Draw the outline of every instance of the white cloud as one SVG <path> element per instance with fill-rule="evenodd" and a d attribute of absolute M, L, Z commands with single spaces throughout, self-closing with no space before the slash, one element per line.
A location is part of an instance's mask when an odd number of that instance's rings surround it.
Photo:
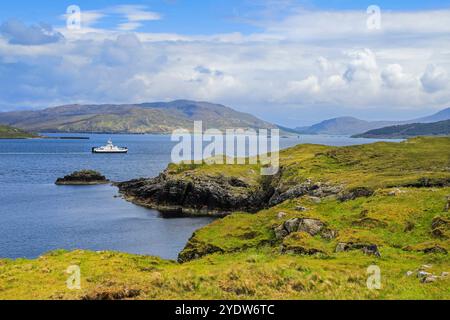
<path fill-rule="evenodd" d="M 449 85 L 450 80 L 446 71 L 446 70 L 433 64 L 430 64 L 421 78 L 421 82 L 425 90 L 430 93 L 434 93 L 444 89 Z"/>
<path fill-rule="evenodd" d="M 142 25 L 141 23 L 137 22 L 128 22 L 126 23 L 122 23 L 118 25 L 118 30 L 125 31 L 132 31 L 137 29 L 141 27 Z"/>
<path fill-rule="evenodd" d="M 315 12 L 299 11 L 276 24 L 273 20 L 266 23 L 264 31 L 253 34 L 234 33 L 207 35 L 192 35 L 161 33 L 128 33 L 140 27 L 142 22 L 161 18 L 140 7 L 115 9 L 125 20 L 118 28 L 124 31 L 83 28 L 79 33 L 58 28 L 67 41 L 22 48 L 11 45 L 4 39 L 0 41 L 0 105 L 24 105 L 45 106 L 63 103 L 103 102 L 138 102 L 181 98 L 206 100 L 223 103 L 265 116 L 269 121 L 274 116 L 291 119 L 294 111 L 306 106 L 318 114 L 321 107 L 333 108 L 337 113 L 341 107 L 363 110 L 371 108 L 399 109 L 438 109 L 450 104 L 450 93 L 448 89 L 450 69 L 450 43 L 447 38 L 450 27 L 450 10 L 404 13 L 382 12 L 382 30 L 377 33 L 366 29 L 366 12 Z"/>
<path fill-rule="evenodd" d="M 23 45 L 27 46 L 32 45 L 40 45 L 59 42 L 64 39 L 61 33 L 54 30 L 53 27 L 45 24 L 34 25 L 26 26 L 23 22 L 16 20 L 9 20 L 0 25 L 0 35 L 2 35 L 7 39 L 10 44 L 17 45 Z"/>
<path fill-rule="evenodd" d="M 109 9 L 108 11 L 116 14 L 123 15 L 127 22 L 120 23 L 117 28 L 122 31 L 130 31 L 135 30 L 143 26 L 143 22 L 159 20 L 162 18 L 160 14 L 149 10 L 146 6 L 136 5 L 120 5 Z"/>
<path fill-rule="evenodd" d="M 131 22 L 144 21 L 148 21 L 161 20 L 161 14 L 148 10 L 147 6 L 133 5 L 121 5 L 115 7 L 111 9 L 111 12 L 122 14 Z"/>

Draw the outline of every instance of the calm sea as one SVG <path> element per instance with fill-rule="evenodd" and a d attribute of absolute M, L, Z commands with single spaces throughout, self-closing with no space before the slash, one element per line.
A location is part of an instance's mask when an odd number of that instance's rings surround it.
<path fill-rule="evenodd" d="M 113 135 L 114 144 L 128 147 L 131 151 L 125 155 L 95 155 L 90 152 L 92 147 L 104 145 L 110 137 L 109 135 L 77 135 L 91 138 L 87 140 L 0 140 L 0 258 L 35 258 L 51 250 L 60 249 L 113 250 L 139 254 L 153 255 L 174 260 L 194 231 L 211 222 L 211 218 L 165 218 L 156 211 L 141 208 L 116 197 L 117 189 L 111 186 L 91 186 L 87 187 L 55 186 L 54 181 L 58 178 L 79 169 L 93 169 L 101 172 L 113 181 L 123 181 L 135 178 L 156 176 L 164 169 L 170 161 L 171 150 L 174 145 L 169 136 L 147 135 Z M 316 143 L 339 146 L 367 143 L 375 141 L 366 139 L 353 139 L 346 137 L 314 136 L 303 136 L 299 138 L 281 139 L 282 148 L 302 143 Z"/>

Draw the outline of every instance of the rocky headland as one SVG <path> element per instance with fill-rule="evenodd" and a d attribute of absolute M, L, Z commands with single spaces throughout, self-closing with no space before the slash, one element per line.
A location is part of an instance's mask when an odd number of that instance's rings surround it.
<path fill-rule="evenodd" d="M 342 186 L 316 182 L 308 179 L 294 186 L 286 186 L 281 183 L 281 175 L 257 179 L 252 183 L 247 182 L 243 179 L 222 175 L 224 174 L 214 175 L 208 174 L 204 175 L 189 171 L 178 174 L 173 172 L 170 168 L 155 178 L 134 180 L 117 184 L 120 191 L 127 200 L 139 205 L 158 210 L 196 216 L 225 216 L 237 211 L 242 211 L 250 213 L 255 213 L 265 208 L 274 206 L 287 200 L 306 195 L 319 198 L 340 195 L 342 190 Z"/>

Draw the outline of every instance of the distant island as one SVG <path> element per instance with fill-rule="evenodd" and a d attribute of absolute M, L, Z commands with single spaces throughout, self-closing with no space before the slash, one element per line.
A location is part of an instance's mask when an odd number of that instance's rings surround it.
<path fill-rule="evenodd" d="M 365 133 L 372 130 L 379 129 L 387 127 L 420 123 L 433 123 L 448 120 L 450 119 L 450 108 L 446 108 L 430 116 L 404 121 L 367 121 L 351 117 L 342 117 L 326 120 L 308 127 L 297 127 L 295 130 L 300 134 L 307 134 L 342 135 L 357 135 Z"/>
<path fill-rule="evenodd" d="M 144 134 L 166 134 L 180 128 L 192 128 L 194 121 L 202 119 L 205 129 L 212 128 L 220 129 L 239 128 L 268 129 L 279 128 L 275 125 L 259 119 L 252 115 L 236 111 L 228 107 L 218 104 L 185 100 L 178 100 L 171 102 L 163 102 L 114 105 L 110 104 L 94 105 L 69 105 L 33 111 L 8 112 L 0 113 L 0 123 L 30 131 L 39 132 L 66 133 L 103 133 Z"/>
<path fill-rule="evenodd" d="M 358 138 L 375 138 L 379 139 L 390 138 L 407 138 L 419 136 L 441 136 L 450 135 L 450 120 L 433 123 L 418 123 L 385 127 L 380 129 L 371 130 L 363 134 L 354 135 L 353 137 Z"/>
<path fill-rule="evenodd" d="M 26 139 L 39 138 L 40 136 L 36 134 L 28 132 L 25 131 L 17 128 L 3 125 L 0 125 L 0 139 Z"/>

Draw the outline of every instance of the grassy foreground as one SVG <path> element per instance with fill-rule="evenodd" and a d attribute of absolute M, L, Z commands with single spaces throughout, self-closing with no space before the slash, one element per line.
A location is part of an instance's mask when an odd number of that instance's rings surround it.
<path fill-rule="evenodd" d="M 281 153 L 282 172 L 279 180 L 288 187 L 309 179 L 326 183 L 340 183 L 346 191 L 358 188 L 370 188 L 374 193 L 343 200 L 333 196 L 321 198 L 305 196 L 289 200 L 255 214 L 235 213 L 195 232 L 181 255 L 198 257 L 182 264 L 157 258 L 112 252 L 64 251 L 51 252 L 35 260 L 0 260 L 0 299 L 450 299 L 450 277 L 445 273 L 450 271 L 450 215 L 449 210 L 450 182 L 450 138 L 418 138 L 400 144 L 390 143 L 379 143 L 367 146 L 337 148 L 318 146 L 297 146 Z M 332 238 L 295 231 L 282 238 L 277 238 L 274 229 L 295 218 L 318 220 L 334 232 Z M 194 174 L 221 174 L 234 175 L 252 184 L 258 180 L 256 167 L 232 166 L 226 171 L 220 170 L 220 166 L 199 166 L 190 168 L 173 168 L 175 175 L 188 171 Z M 377 245 L 381 258 L 358 249 L 337 252 L 336 248 L 342 243 Z M 75 265 L 81 268 L 81 290 L 67 289 L 67 268 Z M 381 273 L 381 289 L 369 291 L 367 267 L 377 265 Z M 417 275 L 420 270 L 436 276 L 429 281 Z"/>

